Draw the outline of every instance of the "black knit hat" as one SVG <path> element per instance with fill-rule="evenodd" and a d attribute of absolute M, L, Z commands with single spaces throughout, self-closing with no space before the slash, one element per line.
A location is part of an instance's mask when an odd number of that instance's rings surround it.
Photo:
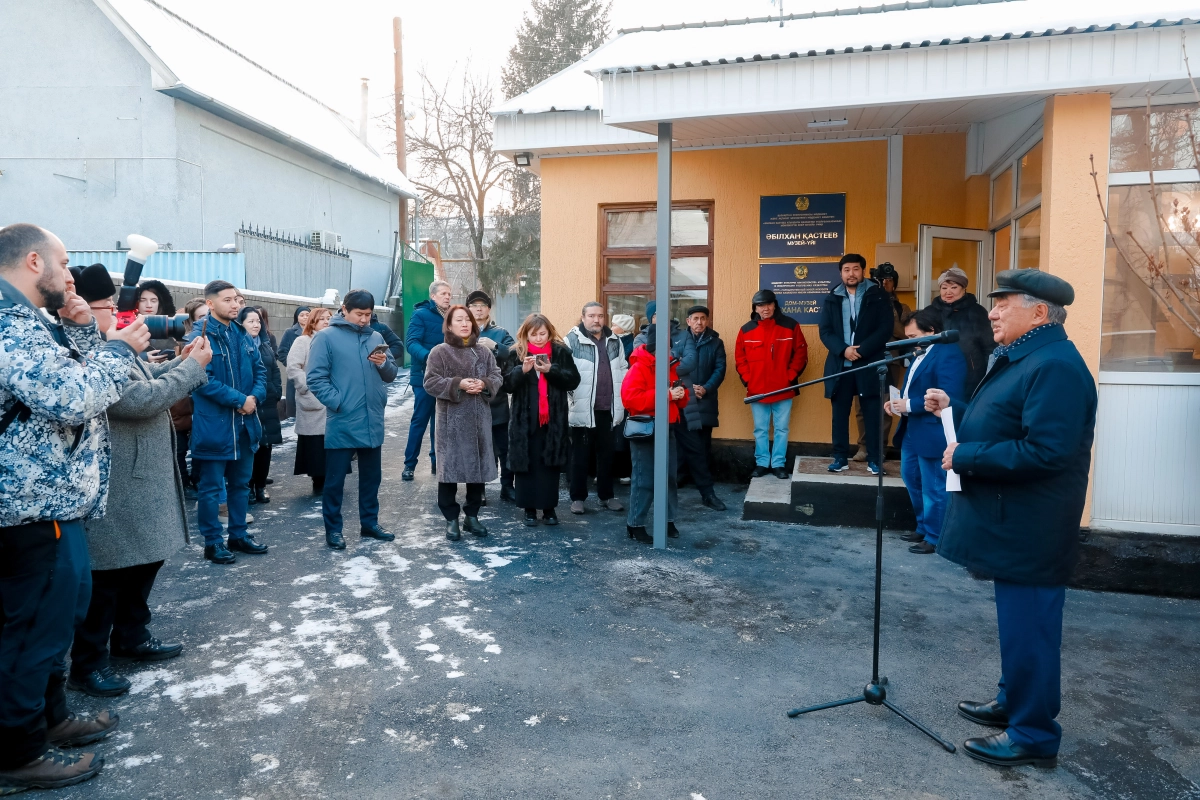
<path fill-rule="evenodd" d="M 473 303 L 478 302 L 482 302 L 490 308 L 492 307 L 492 300 L 488 294 L 481 290 L 476 290 L 468 294 L 465 305 L 469 306 Z"/>
<path fill-rule="evenodd" d="M 656 324 L 649 324 L 644 332 L 646 336 L 645 348 L 648 353 L 654 354 L 656 349 Z"/>
<path fill-rule="evenodd" d="M 76 292 L 85 302 L 90 303 L 113 297 L 116 292 L 116 287 L 106 267 L 102 264 L 96 263 L 81 270 L 80 274 L 76 279 Z"/>

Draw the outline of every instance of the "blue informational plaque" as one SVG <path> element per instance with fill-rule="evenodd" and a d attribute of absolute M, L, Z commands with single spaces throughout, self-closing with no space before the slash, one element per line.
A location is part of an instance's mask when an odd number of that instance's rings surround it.
<path fill-rule="evenodd" d="M 817 258 L 840 257 L 845 253 L 845 239 L 846 195 L 841 193 L 768 196 L 760 196 L 760 259 L 784 258 Z"/>
<path fill-rule="evenodd" d="M 838 262 L 810 262 L 806 263 L 780 263 L 760 264 L 760 275 L 759 288 L 775 292 L 780 310 L 786 315 L 803 324 L 818 324 L 824 298 L 841 280 Z"/>

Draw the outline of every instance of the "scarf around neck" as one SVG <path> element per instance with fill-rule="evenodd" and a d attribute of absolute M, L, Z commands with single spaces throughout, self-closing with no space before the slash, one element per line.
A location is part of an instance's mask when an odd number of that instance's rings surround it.
<path fill-rule="evenodd" d="M 548 398 L 548 392 L 545 373 L 536 372 L 538 380 L 538 419 L 539 427 L 547 425 L 550 419 L 550 414 Z M 527 350 L 530 355 L 546 355 L 548 359 L 552 354 L 552 343 L 548 341 L 545 345 L 539 347 L 531 342 L 527 343 Z"/>

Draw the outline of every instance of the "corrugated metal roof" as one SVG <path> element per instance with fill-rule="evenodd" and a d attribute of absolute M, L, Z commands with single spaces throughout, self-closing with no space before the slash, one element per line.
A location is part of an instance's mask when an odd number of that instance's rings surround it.
<path fill-rule="evenodd" d="M 242 289 L 246 288 L 245 254 L 241 253 L 222 253 L 207 251 L 158 251 L 148 259 L 142 273 L 142 279 L 153 278 L 168 281 L 182 281 L 203 285 L 212 280 L 223 279 Z M 124 274 L 128 251 L 67 251 L 71 265 L 83 267 L 96 263 L 103 264 L 111 273 Z"/>
<path fill-rule="evenodd" d="M 150 64 L 158 91 L 185 101 L 333 165 L 380 184 L 397 193 L 416 198 L 418 193 L 406 176 L 391 162 L 357 137 L 357 125 L 315 97 L 220 41 L 154 0 L 92 0 Z"/>

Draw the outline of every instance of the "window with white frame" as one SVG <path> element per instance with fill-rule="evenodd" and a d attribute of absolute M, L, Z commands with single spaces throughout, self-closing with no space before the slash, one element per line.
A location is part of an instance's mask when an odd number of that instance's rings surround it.
<path fill-rule="evenodd" d="M 991 182 L 990 229 L 994 235 L 993 265 L 995 270 L 1040 268 L 1040 257 L 1042 160 L 1043 144 L 1040 139 L 1025 148 L 994 173 Z"/>

